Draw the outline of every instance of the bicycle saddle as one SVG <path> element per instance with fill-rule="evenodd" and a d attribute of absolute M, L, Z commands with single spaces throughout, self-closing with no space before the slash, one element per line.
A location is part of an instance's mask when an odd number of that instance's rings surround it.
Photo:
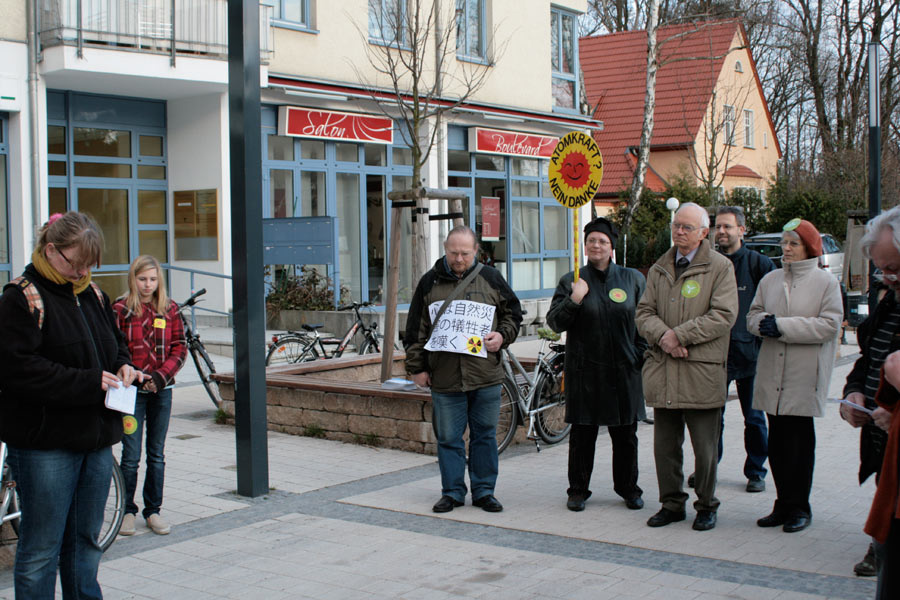
<path fill-rule="evenodd" d="M 301 325 L 302 329 L 303 329 L 307 331 L 312 332 L 325 326 L 323 325 L 325 324 L 303 324 Z"/>

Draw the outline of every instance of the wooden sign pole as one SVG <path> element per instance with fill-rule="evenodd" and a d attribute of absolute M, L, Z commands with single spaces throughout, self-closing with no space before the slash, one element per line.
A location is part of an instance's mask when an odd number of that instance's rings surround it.
<path fill-rule="evenodd" d="M 573 224 L 574 246 L 574 276 L 573 283 L 579 279 L 580 251 L 579 242 L 580 244 L 579 209 L 575 208 L 573 211 L 574 217 Z"/>

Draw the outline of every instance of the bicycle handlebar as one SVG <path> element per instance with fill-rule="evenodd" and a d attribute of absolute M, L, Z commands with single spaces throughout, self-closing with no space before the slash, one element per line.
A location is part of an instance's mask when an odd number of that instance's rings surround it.
<path fill-rule="evenodd" d="M 183 308 L 193 306 L 197 303 L 199 297 L 206 293 L 206 289 L 202 288 L 189 297 L 186 301 L 182 303 L 179 307 L 183 309 Z"/>
<path fill-rule="evenodd" d="M 338 311 L 343 311 L 367 307 L 373 305 L 372 302 L 368 302 L 356 303 L 355 302 L 350 304 L 344 305 L 337 308 Z"/>

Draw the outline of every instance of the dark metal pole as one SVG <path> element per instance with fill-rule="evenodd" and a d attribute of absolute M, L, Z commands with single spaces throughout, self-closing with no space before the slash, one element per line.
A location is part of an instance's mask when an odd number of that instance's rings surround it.
<path fill-rule="evenodd" d="M 881 212 L 881 165 L 880 82 L 880 71 L 879 66 L 880 40 L 875 35 L 869 45 L 868 66 L 869 92 L 868 96 L 869 112 L 869 214 L 870 221 Z M 870 260 L 869 269 L 869 291 L 873 290 L 875 281 L 874 274 L 875 269 L 874 265 Z M 868 300 L 871 315 L 878 303 L 877 294 L 870 293 Z"/>
<path fill-rule="evenodd" d="M 230 161 L 235 369 L 235 408 L 238 494 L 254 497 L 268 493 L 267 433 L 265 371 L 264 361 L 265 321 L 263 275 L 260 80 L 259 3 L 228 0 L 228 41 Z"/>

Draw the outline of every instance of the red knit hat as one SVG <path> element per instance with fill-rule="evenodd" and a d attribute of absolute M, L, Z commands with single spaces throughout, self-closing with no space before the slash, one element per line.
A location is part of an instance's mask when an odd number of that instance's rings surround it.
<path fill-rule="evenodd" d="M 803 219 L 795 218 L 790 221 L 783 227 L 783 231 L 793 231 L 799 236 L 806 248 L 807 253 L 810 258 L 822 256 L 823 250 L 821 236 L 816 227 L 810 222 Z"/>

